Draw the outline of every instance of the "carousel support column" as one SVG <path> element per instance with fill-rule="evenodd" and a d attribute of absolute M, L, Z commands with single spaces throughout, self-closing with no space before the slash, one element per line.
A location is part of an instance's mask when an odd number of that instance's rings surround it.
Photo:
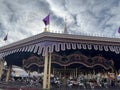
<path fill-rule="evenodd" d="M 66 66 L 64 66 L 64 76 L 66 76 L 66 70 L 67 72 L 66 67 Z"/>
<path fill-rule="evenodd" d="M 71 73 L 71 77 L 73 78 L 74 77 L 73 70 Z"/>
<path fill-rule="evenodd" d="M 2 65 L 0 61 L 0 79 L 1 81 L 2 71 Z"/>
<path fill-rule="evenodd" d="M 55 71 L 53 72 L 55 77 L 56 73 L 56 69 L 54 68 L 53 70 Z"/>
<path fill-rule="evenodd" d="M 77 67 L 76 69 L 76 79 L 77 77 Z"/>
<path fill-rule="evenodd" d="M 60 80 L 61 78 L 61 71 L 60 74 L 59 73 L 60 76 Z"/>
<path fill-rule="evenodd" d="M 74 77 L 74 70 L 73 72 L 73 79 Z"/>
<path fill-rule="evenodd" d="M 48 72 L 47 74 L 48 70 L 48 51 L 47 51 L 45 56 L 44 65 L 44 70 L 43 83 L 43 89 L 47 89 L 47 80 Z"/>
<path fill-rule="evenodd" d="M 72 72 L 70 72 L 70 77 L 72 77 Z"/>
<path fill-rule="evenodd" d="M 6 82 L 8 82 L 10 77 L 12 66 L 13 65 L 9 65 L 8 67 L 6 79 Z"/>
<path fill-rule="evenodd" d="M 1 59 L 0 64 L 0 79 L 1 81 L 2 73 L 4 65 L 3 61 Z"/>
<path fill-rule="evenodd" d="M 55 75 L 54 71 L 54 67 L 53 69 L 53 73 L 52 71 L 53 75 Z"/>
<path fill-rule="evenodd" d="M 49 63 L 48 67 L 49 65 L 48 70 L 49 68 L 48 75 L 48 89 L 50 89 L 50 83 L 51 71 L 51 53 L 49 53 Z"/>
<path fill-rule="evenodd" d="M 2 70 L 2 61 L 0 59 L 0 78 L 1 80 Z"/>
<path fill-rule="evenodd" d="M 115 86 L 119 85 L 118 84 L 117 78 L 118 74 L 116 69 L 115 74 Z"/>
<path fill-rule="evenodd" d="M 66 75 L 67 69 L 65 65 L 64 68 L 64 72 L 63 70 L 64 74 L 63 79 L 63 84 L 66 85 L 67 84 L 66 82 L 67 76 Z"/>
<path fill-rule="evenodd" d="M 76 75 L 76 71 L 74 71 L 74 78 L 76 78 L 75 75 L 76 77 L 75 73 Z"/>
<path fill-rule="evenodd" d="M 30 70 L 27 70 L 28 75 L 30 78 Z"/>
<path fill-rule="evenodd" d="M 37 72 L 39 73 L 39 68 L 38 66 Z"/>

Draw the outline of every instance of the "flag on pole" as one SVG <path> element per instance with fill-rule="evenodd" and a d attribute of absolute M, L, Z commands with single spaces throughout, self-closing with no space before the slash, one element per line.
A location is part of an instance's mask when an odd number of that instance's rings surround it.
<path fill-rule="evenodd" d="M 43 20 L 43 21 L 45 25 L 45 26 L 49 25 L 49 16 L 51 15 L 47 15 Z"/>
<path fill-rule="evenodd" d="M 118 31 L 120 34 L 120 28 L 119 26 Z"/>
<path fill-rule="evenodd" d="M 8 38 L 8 33 L 4 38 L 3 40 L 6 41 Z"/>

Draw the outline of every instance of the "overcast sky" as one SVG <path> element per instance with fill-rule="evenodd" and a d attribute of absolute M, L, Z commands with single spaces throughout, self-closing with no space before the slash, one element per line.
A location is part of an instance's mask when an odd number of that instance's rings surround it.
<path fill-rule="evenodd" d="M 64 20 L 66 17 L 67 21 L 67 29 L 70 35 L 71 34 L 78 34 L 94 36 L 111 37 L 116 38 L 120 38 L 120 33 L 118 33 L 118 29 L 120 25 L 120 0 L 0 0 L 0 46 L 5 46 L 3 45 L 9 44 L 13 42 L 18 41 L 20 40 L 43 32 L 44 28 L 43 18 L 48 15 L 49 11 L 50 13 L 50 31 L 53 32 L 62 33 L 64 30 Z M 8 39 L 5 43 L 3 39 L 8 32 Z"/>

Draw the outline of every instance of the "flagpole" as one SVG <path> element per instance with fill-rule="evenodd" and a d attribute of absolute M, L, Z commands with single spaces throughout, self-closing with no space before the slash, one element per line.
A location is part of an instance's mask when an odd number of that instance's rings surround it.
<path fill-rule="evenodd" d="M 50 32 L 50 9 L 49 11 L 49 15 L 48 13 L 49 17 L 49 21 L 48 28 L 48 32 Z"/>
<path fill-rule="evenodd" d="M 50 32 L 50 10 L 48 16 L 49 14 L 49 21 L 48 28 L 48 32 Z"/>
<path fill-rule="evenodd" d="M 50 24 L 49 22 L 48 28 L 48 32 L 50 32 Z"/>
<path fill-rule="evenodd" d="M 47 27 L 45 25 L 44 32 L 47 32 Z"/>
<path fill-rule="evenodd" d="M 49 30 L 49 21 L 50 23 L 49 18 L 49 13 L 43 20 L 43 21 L 45 25 L 44 32 L 48 32 Z"/>

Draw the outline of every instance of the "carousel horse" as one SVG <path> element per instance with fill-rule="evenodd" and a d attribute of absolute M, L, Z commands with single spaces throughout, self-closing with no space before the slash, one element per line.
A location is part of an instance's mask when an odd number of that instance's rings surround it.
<path fill-rule="evenodd" d="M 107 74 L 105 73 L 103 73 L 101 77 L 101 83 L 102 87 L 108 88 L 109 84 L 109 80 Z"/>
<path fill-rule="evenodd" d="M 85 89 L 86 88 L 85 83 L 85 79 L 83 75 L 79 75 L 78 80 L 77 78 L 78 84 L 78 85 L 83 87 Z"/>
<path fill-rule="evenodd" d="M 72 87 L 73 85 L 73 81 L 70 79 L 67 80 L 67 85 L 68 87 Z"/>
<path fill-rule="evenodd" d="M 62 86 L 61 85 L 61 80 L 58 78 L 57 77 L 55 82 L 58 87 Z"/>
<path fill-rule="evenodd" d="M 58 77 L 55 77 L 51 78 L 51 83 L 53 86 L 60 87 L 62 85 L 61 81 Z"/>
<path fill-rule="evenodd" d="M 96 76 L 97 85 L 100 87 L 102 87 L 101 82 L 102 78 L 101 80 L 101 74 L 99 72 Z"/>
<path fill-rule="evenodd" d="M 109 84 L 108 86 L 108 78 L 102 78 L 101 83 L 103 87 L 108 88 Z"/>

